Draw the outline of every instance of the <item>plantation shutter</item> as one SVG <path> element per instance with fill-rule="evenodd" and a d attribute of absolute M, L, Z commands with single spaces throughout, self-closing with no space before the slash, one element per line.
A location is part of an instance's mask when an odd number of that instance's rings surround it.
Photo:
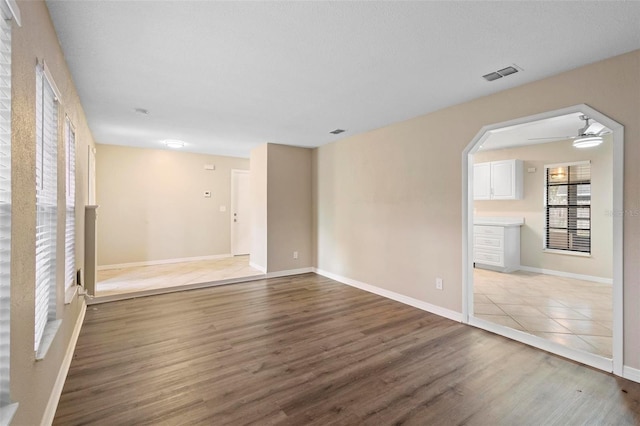
<path fill-rule="evenodd" d="M 47 322 L 55 320 L 56 308 L 56 235 L 57 213 L 57 133 L 58 115 L 56 98 L 53 89 L 45 76 L 43 66 L 38 66 L 36 74 L 36 203 L 37 214 L 36 237 L 35 339 L 34 346 L 37 351 L 45 329 Z"/>
<path fill-rule="evenodd" d="M 75 133 L 68 117 L 66 120 L 66 184 L 66 214 L 65 237 L 65 291 L 74 286 L 76 278 L 75 257 L 75 164 L 76 160 L 75 139 Z"/>
<path fill-rule="evenodd" d="M 10 372 L 10 299 L 11 225 L 11 75 L 11 21 L 3 19 L 0 13 L 0 408 L 10 404 L 9 380 Z"/>

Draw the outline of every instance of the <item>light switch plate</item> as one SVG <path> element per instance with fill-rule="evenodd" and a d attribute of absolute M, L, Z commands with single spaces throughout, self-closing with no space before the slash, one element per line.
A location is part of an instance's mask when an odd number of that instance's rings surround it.
<path fill-rule="evenodd" d="M 207 198 L 211 198 L 211 191 L 204 191 L 204 197 Z"/>

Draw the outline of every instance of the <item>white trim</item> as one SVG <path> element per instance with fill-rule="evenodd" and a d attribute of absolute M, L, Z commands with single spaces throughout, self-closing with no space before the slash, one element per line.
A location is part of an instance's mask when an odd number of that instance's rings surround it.
<path fill-rule="evenodd" d="M 251 263 L 250 261 L 249 266 L 260 271 L 265 274 L 266 274 L 266 267 L 262 266 L 252 262 Z"/>
<path fill-rule="evenodd" d="M 171 287 L 152 289 L 134 292 L 121 293 L 107 296 L 98 296 L 92 297 L 87 295 L 85 298 L 88 305 L 92 305 L 141 297 L 152 296 L 156 295 L 173 293 L 183 291 L 206 288 L 232 284 L 242 283 L 266 278 L 264 274 L 256 275 L 238 278 L 234 278 L 216 281 L 207 282 L 183 285 Z"/>
<path fill-rule="evenodd" d="M 545 247 L 547 242 L 543 240 L 543 247 L 542 249 L 543 253 L 563 255 L 579 257 L 590 258 L 592 257 L 591 253 L 575 251 L 568 250 L 550 249 Z M 546 232 L 545 234 L 545 240 L 546 240 Z"/>
<path fill-rule="evenodd" d="M 17 403 L 11 403 L 11 404 L 0 407 L 0 425 L 9 425 L 15 414 L 18 408 L 19 404 Z"/>
<path fill-rule="evenodd" d="M 65 291 L 65 299 L 64 301 L 65 305 L 70 304 L 73 300 L 77 294 L 79 285 L 74 284 Z"/>
<path fill-rule="evenodd" d="M 622 377 L 629 380 L 640 383 L 640 369 L 636 369 L 628 366 L 623 366 L 622 373 Z"/>
<path fill-rule="evenodd" d="M 16 22 L 18 26 L 22 26 L 21 17 L 21 13 L 16 0 L 5 0 L 0 3 L 3 10 L 7 15 L 12 15 Z"/>
<path fill-rule="evenodd" d="M 82 303 L 80 312 L 77 319 L 66 351 L 55 382 L 48 401 L 41 423 L 41 425 L 51 425 L 53 422 L 55 414 L 65 382 L 70 366 L 86 312 L 87 305 L 83 302 Z"/>
<path fill-rule="evenodd" d="M 420 300 L 388 290 L 345 277 L 317 268 L 313 268 L 316 273 L 331 279 L 356 288 L 405 304 L 461 323 L 463 317 L 461 313 L 451 310 Z"/>
<path fill-rule="evenodd" d="M 182 258 L 167 259 L 151 261 L 136 262 L 119 264 L 103 265 L 97 267 L 97 270 L 106 270 L 127 268 L 130 267 L 147 266 L 176 263 L 197 261 L 208 260 L 214 260 L 228 258 L 233 256 L 230 254 L 223 254 L 219 255 L 200 256 L 196 257 Z"/>
<path fill-rule="evenodd" d="M 544 167 L 545 171 L 550 168 L 554 168 L 571 166 L 591 164 L 591 160 L 584 160 L 582 161 L 569 162 L 550 164 L 545 164 Z"/>
<path fill-rule="evenodd" d="M 468 324 L 508 338 L 534 347 L 578 362 L 607 372 L 612 372 L 613 368 L 613 360 L 584 351 L 569 348 L 558 343 L 549 340 L 507 327 L 502 326 L 476 317 L 471 317 Z"/>
<path fill-rule="evenodd" d="M 611 278 L 601 277 L 586 275 L 572 273 L 568 272 L 545 269 L 526 266 L 521 265 L 520 270 L 528 272 L 536 273 L 575 279 L 599 283 L 613 285 L 613 279 Z"/>
<path fill-rule="evenodd" d="M 472 319 L 473 305 L 473 248 L 471 243 L 473 239 L 472 231 L 473 227 L 473 193 L 468 189 L 473 187 L 473 164 L 471 158 L 478 148 L 489 136 L 488 131 L 497 129 L 579 112 L 588 116 L 612 130 L 613 144 L 613 238 L 613 282 L 612 286 L 613 298 L 613 373 L 621 377 L 623 373 L 624 333 L 624 314 L 623 293 L 624 289 L 623 266 L 624 251 L 623 246 L 623 223 L 624 215 L 615 213 L 624 211 L 623 199 L 624 177 L 624 126 L 585 104 L 579 104 L 568 107 L 498 123 L 483 126 L 462 152 L 462 243 L 463 309 L 463 321 L 469 324 Z M 572 354 L 568 353 L 570 359 L 578 360 Z M 497 326 L 502 330 L 510 330 L 506 327 Z"/>
<path fill-rule="evenodd" d="M 296 269 L 279 271 L 271 272 L 266 273 L 264 278 L 276 278 L 288 276 L 297 275 L 315 272 L 313 267 L 309 267 L 305 268 L 300 268 Z"/>
<path fill-rule="evenodd" d="M 47 321 L 41 338 L 37 349 L 35 352 L 35 360 L 40 361 L 44 359 L 56 336 L 61 324 L 62 324 L 62 319 L 56 319 L 58 320 Z"/>
<path fill-rule="evenodd" d="M 42 68 L 44 75 L 50 86 L 53 92 L 55 97 L 55 101 L 62 105 L 61 97 L 61 93 L 56 85 L 50 70 L 44 58 L 41 62 L 42 64 Z"/>

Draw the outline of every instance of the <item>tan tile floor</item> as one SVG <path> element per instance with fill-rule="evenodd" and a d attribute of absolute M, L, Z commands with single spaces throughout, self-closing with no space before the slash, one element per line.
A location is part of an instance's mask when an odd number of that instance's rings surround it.
<path fill-rule="evenodd" d="M 110 296 L 123 294 L 212 282 L 245 277 L 262 275 L 262 272 L 249 266 L 249 255 L 245 256 L 237 256 L 214 260 L 206 260 L 147 266 L 131 267 L 98 271 L 96 290 L 96 297 Z"/>
<path fill-rule="evenodd" d="M 479 269 L 474 269 L 474 313 L 476 317 L 551 340 L 571 348 L 582 350 L 610 358 L 612 353 L 612 285 L 520 271 L 508 274 Z"/>

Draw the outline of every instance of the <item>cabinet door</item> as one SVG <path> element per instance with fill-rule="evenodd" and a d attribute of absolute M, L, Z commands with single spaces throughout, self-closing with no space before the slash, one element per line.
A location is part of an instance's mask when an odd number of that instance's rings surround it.
<path fill-rule="evenodd" d="M 491 163 L 479 163 L 474 165 L 474 174 L 473 178 L 474 186 L 474 200 L 487 200 L 491 199 Z"/>
<path fill-rule="evenodd" d="M 491 162 L 491 181 L 492 191 L 491 195 L 494 200 L 511 200 L 516 199 L 515 183 L 515 161 L 511 160 L 504 161 Z"/>

